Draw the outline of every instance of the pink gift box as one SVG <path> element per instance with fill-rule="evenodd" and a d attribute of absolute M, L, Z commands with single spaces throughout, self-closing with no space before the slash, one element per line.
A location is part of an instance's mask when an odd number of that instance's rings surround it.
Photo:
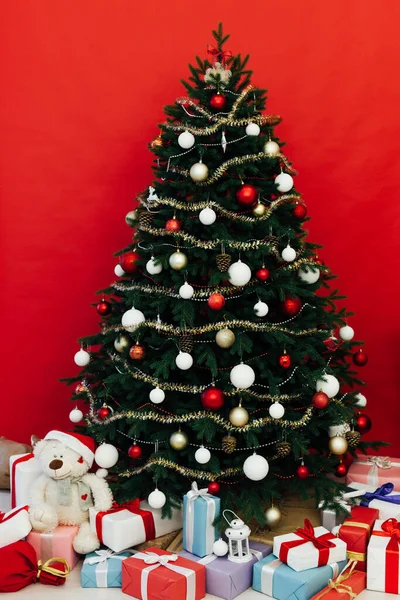
<path fill-rule="evenodd" d="M 377 488 L 385 483 L 390 482 L 394 484 L 394 490 L 400 492 L 400 459 L 398 458 L 375 456 L 367 456 L 359 455 L 349 468 L 346 478 L 346 484 L 349 485 L 354 482 L 366 484 Z"/>
<path fill-rule="evenodd" d="M 28 535 L 26 539 L 34 548 L 38 558 L 44 562 L 54 557 L 63 558 L 68 562 L 70 569 L 74 568 L 80 558 L 78 554 L 74 551 L 72 543 L 79 530 L 78 526 L 59 526 L 49 533 L 41 533 L 33 531 Z"/>

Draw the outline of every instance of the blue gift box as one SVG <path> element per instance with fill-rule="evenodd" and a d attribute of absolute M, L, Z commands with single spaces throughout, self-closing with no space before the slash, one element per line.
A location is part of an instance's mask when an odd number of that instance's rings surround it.
<path fill-rule="evenodd" d="M 308 600 L 323 589 L 331 578 L 335 578 L 343 569 L 348 561 L 343 561 L 333 564 L 297 572 L 279 560 L 276 556 L 271 554 L 253 565 L 253 589 L 279 600 Z"/>
<path fill-rule="evenodd" d="M 213 545 L 218 536 L 213 523 L 214 519 L 220 515 L 220 498 L 207 493 L 207 488 L 199 490 L 195 481 L 190 491 L 184 496 L 183 515 L 183 549 L 200 557 L 203 557 L 212 553 Z"/>
<path fill-rule="evenodd" d="M 86 555 L 81 571 L 81 586 L 85 588 L 101 588 L 122 587 L 122 562 L 127 558 L 131 557 L 132 553 L 128 551 L 125 552 L 115 553 L 109 550 L 100 550 Z"/>

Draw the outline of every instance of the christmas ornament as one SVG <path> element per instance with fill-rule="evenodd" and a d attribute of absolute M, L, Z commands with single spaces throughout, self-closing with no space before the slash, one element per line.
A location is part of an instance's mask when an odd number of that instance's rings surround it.
<path fill-rule="evenodd" d="M 336 467 L 335 471 L 335 475 L 338 477 L 344 477 L 347 473 L 347 469 L 346 465 L 342 462 L 340 462 Z"/>
<path fill-rule="evenodd" d="M 313 284 L 317 282 L 320 276 L 320 270 L 316 268 L 315 267 L 312 271 L 308 266 L 302 266 L 298 271 L 298 275 L 301 280 L 308 284 Z"/>
<path fill-rule="evenodd" d="M 287 192 L 291 190 L 294 184 L 293 178 L 288 174 L 283 172 L 276 177 L 275 176 L 274 182 L 278 189 L 278 191 L 283 193 Z"/>
<path fill-rule="evenodd" d="M 252 210 L 252 212 L 254 216 L 261 217 L 265 215 L 267 210 L 267 207 L 263 204 L 259 202 L 259 203 L 256 204 Z"/>
<path fill-rule="evenodd" d="M 188 446 L 189 440 L 187 435 L 179 429 L 179 430 L 173 433 L 170 437 L 169 442 L 171 447 L 176 450 L 182 450 Z"/>
<path fill-rule="evenodd" d="M 228 544 L 221 538 L 220 538 L 214 542 L 212 550 L 215 555 L 219 557 L 221 557 L 225 556 L 228 552 Z"/>
<path fill-rule="evenodd" d="M 228 524 L 228 527 L 225 531 L 225 535 L 228 540 L 228 561 L 241 564 L 241 563 L 245 563 L 253 559 L 253 556 L 249 546 L 249 538 L 251 531 L 249 527 L 240 519 L 236 513 L 229 509 L 226 509 L 221 513 Z M 226 516 L 226 513 L 231 513 L 235 518 L 230 521 Z"/>
<path fill-rule="evenodd" d="M 355 406 L 361 408 L 365 408 L 367 404 L 367 399 L 363 394 L 359 393 L 358 392 L 355 396 L 356 400 Z"/>
<path fill-rule="evenodd" d="M 220 272 L 226 272 L 229 268 L 231 264 L 231 256 L 225 253 L 216 256 L 216 263 L 217 267 Z"/>
<path fill-rule="evenodd" d="M 238 189 L 236 193 L 236 199 L 239 205 L 243 207 L 247 207 L 249 208 L 254 206 L 257 202 L 259 194 L 257 189 L 253 186 L 249 184 L 242 184 L 241 188 Z"/>
<path fill-rule="evenodd" d="M 225 303 L 225 299 L 223 295 L 219 293 L 213 293 L 209 297 L 207 302 L 209 307 L 213 310 L 220 310 L 224 307 Z"/>
<path fill-rule="evenodd" d="M 163 141 L 160 133 L 150 144 L 153 149 L 156 148 L 160 147 L 163 145 Z"/>
<path fill-rule="evenodd" d="M 269 528 L 274 529 L 280 522 L 282 518 L 282 514 L 279 508 L 274 506 L 272 506 L 266 510 L 264 514 L 266 520 L 266 524 Z"/>
<path fill-rule="evenodd" d="M 291 446 L 289 442 L 283 441 L 282 442 L 278 442 L 275 447 L 276 452 L 274 456 L 276 460 L 277 459 L 283 458 L 291 453 Z"/>
<path fill-rule="evenodd" d="M 114 274 L 118 277 L 122 277 L 126 274 L 125 273 L 120 264 L 117 264 L 114 268 Z"/>
<path fill-rule="evenodd" d="M 184 299 L 191 299 L 194 293 L 194 289 L 191 285 L 186 282 L 179 288 L 179 293 L 180 297 Z"/>
<path fill-rule="evenodd" d="M 276 156 L 280 153 L 280 148 L 278 144 L 274 141 L 272 140 L 268 140 L 264 145 L 263 150 L 266 155 L 271 157 Z"/>
<path fill-rule="evenodd" d="M 180 337 L 179 342 L 179 349 L 183 352 L 191 353 L 193 349 L 194 344 L 194 340 L 192 335 L 184 335 Z"/>
<path fill-rule="evenodd" d="M 345 325 L 339 329 L 339 334 L 340 338 L 344 341 L 350 341 L 354 336 L 354 330 L 351 326 Z"/>
<path fill-rule="evenodd" d="M 215 495 L 219 493 L 220 489 L 220 484 L 217 482 L 211 482 L 208 486 L 208 491 L 210 494 Z"/>
<path fill-rule="evenodd" d="M 359 414 L 358 414 L 356 418 L 355 429 L 357 431 L 362 435 L 363 435 L 369 432 L 372 426 L 372 422 L 368 415 L 361 413 Z"/>
<path fill-rule="evenodd" d="M 216 220 L 216 216 L 217 216 L 215 212 L 212 208 L 204 208 L 199 214 L 199 218 L 200 222 L 204 225 L 209 225 L 213 224 Z"/>
<path fill-rule="evenodd" d="M 244 461 L 243 468 L 244 474 L 251 480 L 255 481 L 259 481 L 265 478 L 269 471 L 269 465 L 267 461 L 263 456 L 259 455 L 255 452 Z"/>
<path fill-rule="evenodd" d="M 195 453 L 195 460 L 200 464 L 205 464 L 209 462 L 211 458 L 211 454 L 209 450 L 203 446 L 200 446 Z"/>
<path fill-rule="evenodd" d="M 171 268 L 177 271 L 184 269 L 187 265 L 188 260 L 186 255 L 178 249 L 177 251 L 172 254 L 169 258 L 169 264 Z"/>
<path fill-rule="evenodd" d="M 178 140 L 178 145 L 182 148 L 187 150 L 188 149 L 192 148 L 195 143 L 195 137 L 188 131 L 184 131 L 179 135 Z"/>
<path fill-rule="evenodd" d="M 291 262 L 295 260 L 296 258 L 296 251 L 291 247 L 289 243 L 288 243 L 286 247 L 283 251 L 282 250 L 281 257 L 287 262 Z"/>
<path fill-rule="evenodd" d="M 333 351 L 335 350 L 337 346 L 338 340 L 336 337 L 332 336 L 330 336 L 330 337 L 323 341 L 323 342 L 325 346 L 328 350 Z"/>
<path fill-rule="evenodd" d="M 125 330 L 132 333 L 136 329 L 138 325 L 146 320 L 144 314 L 140 311 L 132 307 L 132 309 L 127 310 L 122 316 L 121 323 Z"/>
<path fill-rule="evenodd" d="M 133 221 L 137 220 L 137 211 L 135 210 L 131 210 L 126 214 L 125 219 L 126 224 L 130 226 L 133 226 L 132 220 Z"/>
<path fill-rule="evenodd" d="M 157 386 L 157 387 L 152 389 L 149 394 L 149 399 L 155 404 L 159 404 L 163 402 L 165 398 L 165 393 L 162 389 Z"/>
<path fill-rule="evenodd" d="M 278 419 L 282 418 L 285 412 L 284 406 L 278 402 L 274 402 L 269 408 L 269 414 L 272 418 L 277 419 Z"/>
<path fill-rule="evenodd" d="M 86 390 L 85 386 L 81 383 L 78 383 L 75 389 L 75 393 L 78 394 L 84 393 Z"/>
<path fill-rule="evenodd" d="M 239 389 L 246 389 L 252 386 L 255 380 L 255 373 L 253 369 L 248 365 L 242 363 L 233 367 L 230 373 L 230 380 L 233 386 Z"/>
<path fill-rule="evenodd" d="M 295 206 L 293 207 L 292 214 L 296 219 L 302 220 L 306 217 L 307 213 L 307 208 L 305 204 L 301 202 L 296 202 Z"/>
<path fill-rule="evenodd" d="M 207 52 L 213 55 L 213 67 L 207 68 L 204 77 L 204 82 L 208 84 L 212 88 L 218 88 L 227 86 L 232 75 L 231 70 L 227 69 L 225 63 L 225 55 L 228 53 L 223 51 L 221 55 L 218 50 L 218 49 L 210 47 L 212 48 Z M 221 62 L 214 62 L 216 56 L 221 56 Z"/>
<path fill-rule="evenodd" d="M 312 403 L 315 408 L 320 409 L 324 409 L 329 404 L 329 400 L 330 400 L 326 393 L 322 392 L 324 391 L 320 391 L 316 393 L 315 393 L 313 397 L 312 398 Z"/>
<path fill-rule="evenodd" d="M 280 366 L 285 369 L 290 368 L 291 364 L 291 359 L 290 355 L 286 353 L 286 351 L 284 351 L 284 353 L 280 356 L 278 361 Z"/>
<path fill-rule="evenodd" d="M 82 367 L 83 367 L 89 364 L 90 360 L 90 354 L 81 348 L 78 352 L 75 353 L 74 357 L 74 361 L 77 366 Z"/>
<path fill-rule="evenodd" d="M 108 476 L 108 470 L 106 469 L 100 468 L 98 469 L 97 469 L 95 474 L 96 474 L 97 477 L 104 479 Z"/>
<path fill-rule="evenodd" d="M 144 358 L 145 354 L 145 350 L 143 346 L 138 343 L 140 342 L 136 342 L 136 344 L 130 348 L 129 354 L 132 359 L 135 360 L 141 360 Z"/>
<path fill-rule="evenodd" d="M 136 262 L 140 259 L 140 255 L 136 252 L 130 251 L 123 254 L 119 257 L 119 263 L 124 272 L 130 274 L 135 273 L 138 269 Z"/>
<path fill-rule="evenodd" d="M 346 453 L 348 448 L 348 443 L 346 439 L 342 436 L 337 435 L 329 439 L 329 448 L 332 453 L 336 455 L 342 455 Z"/>
<path fill-rule="evenodd" d="M 234 332 L 227 328 L 225 328 L 218 331 L 215 337 L 215 340 L 218 346 L 226 349 L 231 347 L 234 343 L 236 338 Z"/>
<path fill-rule="evenodd" d="M 260 128 L 258 124 L 250 122 L 246 127 L 246 129 L 245 131 L 247 136 L 258 136 L 260 133 Z"/>
<path fill-rule="evenodd" d="M 249 415 L 246 409 L 239 404 L 239 406 L 235 407 L 230 411 L 229 416 L 229 421 L 236 427 L 242 427 L 248 423 L 249 419 Z"/>
<path fill-rule="evenodd" d="M 296 470 L 297 477 L 300 479 L 306 479 L 309 477 L 310 473 L 309 468 L 302 462 Z"/>
<path fill-rule="evenodd" d="M 256 271 L 255 275 L 258 280 L 261 281 L 265 282 L 266 281 L 269 279 L 270 273 L 268 269 L 263 265 L 261 268 Z"/>
<path fill-rule="evenodd" d="M 123 335 L 119 335 L 114 341 L 114 347 L 117 352 L 122 353 L 128 349 L 131 344 L 131 340 L 125 336 Z"/>
<path fill-rule="evenodd" d="M 69 418 L 72 423 L 79 423 L 83 418 L 83 414 L 81 410 L 76 407 L 69 413 Z"/>
<path fill-rule="evenodd" d="M 98 466 L 102 468 L 108 469 L 114 466 L 118 461 L 118 451 L 116 447 L 110 444 L 103 443 L 95 450 L 95 461 Z"/>
<path fill-rule="evenodd" d="M 282 310 L 286 316 L 291 317 L 297 315 L 300 311 L 302 307 L 302 303 L 300 299 L 297 297 L 293 297 L 291 298 L 286 298 L 284 302 L 282 304 Z"/>
<path fill-rule="evenodd" d="M 180 351 L 178 355 L 175 360 L 175 362 L 178 368 L 182 370 L 187 370 L 191 368 L 193 364 L 193 359 L 190 353 Z"/>
<path fill-rule="evenodd" d="M 357 431 L 347 431 L 345 435 L 346 440 L 348 443 L 349 448 L 357 448 L 361 440 L 361 433 Z"/>
<path fill-rule="evenodd" d="M 136 444 L 134 444 L 128 448 L 128 454 L 129 458 L 134 459 L 138 459 L 140 458 L 142 454 L 142 450 L 140 446 Z"/>
<path fill-rule="evenodd" d="M 146 269 L 149 274 L 154 275 L 161 273 L 163 269 L 161 263 L 155 261 L 154 256 L 152 256 L 149 261 L 147 261 L 146 265 Z"/>
<path fill-rule="evenodd" d="M 329 398 L 335 397 L 339 391 L 340 387 L 340 384 L 337 378 L 332 375 L 324 373 L 322 379 L 317 380 L 315 388 L 317 392 L 323 391 Z"/>
<path fill-rule="evenodd" d="M 180 231 L 181 227 L 181 222 L 175 218 L 173 218 L 166 221 L 165 228 L 167 231 L 175 232 Z"/>
<path fill-rule="evenodd" d="M 344 437 L 347 432 L 350 431 L 350 425 L 347 423 L 341 423 L 343 424 L 328 427 L 328 434 L 330 438 L 337 436 L 341 436 Z"/>
<path fill-rule="evenodd" d="M 100 420 L 104 420 L 108 418 L 112 412 L 112 410 L 104 403 L 97 411 L 97 415 Z"/>
<path fill-rule="evenodd" d="M 353 354 L 353 363 L 358 366 L 361 367 L 366 365 L 368 361 L 368 356 L 364 353 L 362 349 L 360 349 L 360 350 Z"/>
<path fill-rule="evenodd" d="M 112 309 L 112 307 L 110 303 L 103 298 L 97 305 L 96 308 L 97 311 L 100 316 L 107 316 L 111 313 Z"/>
<path fill-rule="evenodd" d="M 251 271 L 249 267 L 239 259 L 239 260 L 231 265 L 228 270 L 229 279 L 231 284 L 238 287 L 246 285 L 250 281 L 251 277 Z"/>
<path fill-rule="evenodd" d="M 214 386 L 213 386 L 204 390 L 201 395 L 201 402 L 204 408 L 208 410 L 219 410 L 224 404 L 224 394 L 222 390 Z"/>
<path fill-rule="evenodd" d="M 140 227 L 144 227 L 145 228 L 151 226 L 154 217 L 153 213 L 149 212 L 149 210 L 142 210 L 139 214 L 139 223 Z"/>
<path fill-rule="evenodd" d="M 206 180 L 208 176 L 208 167 L 200 161 L 194 164 L 193 164 L 191 168 L 189 173 L 192 180 L 196 182 L 202 182 Z"/>
<path fill-rule="evenodd" d="M 236 448 L 237 444 L 237 441 L 235 437 L 230 434 L 227 434 L 229 435 L 223 437 L 222 440 L 222 449 L 225 453 L 229 454 L 233 453 Z"/>
<path fill-rule="evenodd" d="M 218 93 L 213 95 L 210 99 L 210 107 L 215 110 L 222 111 L 226 106 L 227 102 L 227 98 L 221 94 Z"/>
<path fill-rule="evenodd" d="M 148 503 L 152 509 L 159 509 L 163 507 L 165 505 L 166 501 L 166 497 L 164 493 L 157 488 L 149 494 L 148 499 Z"/>
<path fill-rule="evenodd" d="M 264 302 L 259 300 L 254 306 L 253 308 L 257 317 L 263 317 L 267 315 L 269 311 L 269 309 L 268 305 Z"/>

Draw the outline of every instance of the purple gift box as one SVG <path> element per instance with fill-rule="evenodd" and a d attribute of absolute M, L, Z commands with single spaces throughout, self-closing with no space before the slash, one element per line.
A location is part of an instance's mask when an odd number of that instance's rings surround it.
<path fill-rule="evenodd" d="M 206 589 L 207 593 L 217 596 L 226 600 L 231 600 L 252 586 L 253 565 L 259 560 L 269 555 L 272 551 L 272 547 L 256 542 L 250 541 L 249 545 L 254 555 L 252 560 L 244 563 L 238 563 L 229 561 L 227 557 L 218 557 L 210 561 L 212 555 L 201 558 L 186 551 L 179 552 L 179 555 L 190 560 L 204 564 L 206 567 Z"/>

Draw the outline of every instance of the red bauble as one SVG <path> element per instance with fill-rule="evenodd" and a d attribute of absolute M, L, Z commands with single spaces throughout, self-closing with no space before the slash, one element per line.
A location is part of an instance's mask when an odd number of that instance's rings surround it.
<path fill-rule="evenodd" d="M 329 403 L 329 397 L 324 392 L 320 391 L 315 394 L 314 395 L 312 399 L 312 403 L 315 408 L 321 409 L 326 408 L 326 407 Z"/>
<path fill-rule="evenodd" d="M 338 343 L 338 339 L 333 336 L 332 336 L 323 341 L 323 342 L 327 350 L 334 351 L 336 348 Z"/>
<path fill-rule="evenodd" d="M 97 414 L 99 419 L 101 420 L 105 420 L 111 413 L 111 412 L 110 408 L 105 405 L 102 406 L 102 407 L 98 409 Z"/>
<path fill-rule="evenodd" d="M 251 207 L 255 205 L 258 199 L 258 190 L 253 186 L 249 184 L 243 184 L 236 193 L 236 199 L 239 205 L 245 207 Z"/>
<path fill-rule="evenodd" d="M 270 275 L 270 273 L 268 269 L 263 266 L 263 267 L 257 270 L 255 274 L 256 278 L 260 281 L 262 281 L 264 282 L 268 280 Z"/>
<path fill-rule="evenodd" d="M 297 468 L 296 472 L 299 479 L 306 479 L 309 477 L 310 473 L 309 469 L 305 464 L 301 465 Z"/>
<path fill-rule="evenodd" d="M 134 360 L 139 360 L 143 359 L 145 355 L 145 351 L 144 347 L 137 343 L 133 346 L 130 349 L 129 353 L 130 357 Z"/>
<path fill-rule="evenodd" d="M 361 435 L 365 434 L 369 432 L 372 426 L 372 422 L 368 415 L 361 413 L 359 413 L 356 418 L 355 430 L 359 432 Z"/>
<path fill-rule="evenodd" d="M 353 355 L 353 360 L 354 364 L 360 367 L 366 365 L 368 361 L 368 356 L 364 353 L 362 349 L 361 349 L 354 354 Z"/>
<path fill-rule="evenodd" d="M 138 268 L 136 262 L 140 259 L 140 255 L 136 252 L 130 251 L 120 256 L 119 263 L 121 267 L 125 273 L 132 273 L 136 272 Z"/>
<path fill-rule="evenodd" d="M 211 494 L 215 495 L 219 493 L 220 489 L 220 484 L 217 482 L 211 482 L 208 486 L 208 492 Z"/>
<path fill-rule="evenodd" d="M 223 110 L 226 106 L 227 102 L 227 98 L 221 94 L 215 94 L 211 97 L 210 102 L 210 106 L 215 110 L 219 110 L 219 111 Z"/>
<path fill-rule="evenodd" d="M 140 458 L 142 454 L 142 450 L 140 446 L 136 444 L 134 444 L 128 448 L 128 456 L 132 459 L 138 459 Z"/>
<path fill-rule="evenodd" d="M 324 265 L 324 262 L 317 256 L 319 255 L 316 255 L 314 261 L 315 263 L 320 265 Z"/>
<path fill-rule="evenodd" d="M 102 300 L 102 301 L 97 304 L 96 309 L 99 315 L 102 316 L 108 316 L 111 312 L 112 308 L 111 304 L 107 301 L 103 299 Z"/>
<path fill-rule="evenodd" d="M 81 384 L 83 383 L 78 383 L 75 389 L 75 393 L 78 394 L 84 393 L 86 390 L 86 388 Z"/>
<path fill-rule="evenodd" d="M 341 462 L 341 463 L 338 464 L 336 468 L 335 473 L 337 477 L 344 477 L 347 473 L 347 469 L 346 465 Z"/>
<path fill-rule="evenodd" d="M 281 367 L 286 369 L 290 367 L 291 365 L 291 359 L 290 355 L 285 352 L 285 353 L 280 356 L 279 359 L 279 364 Z"/>
<path fill-rule="evenodd" d="M 306 205 L 300 202 L 296 203 L 292 211 L 293 216 L 298 219 L 301 220 L 305 218 L 307 214 L 307 209 Z"/>
<path fill-rule="evenodd" d="M 288 298 L 283 302 L 281 306 L 283 311 L 285 315 L 290 317 L 294 316 L 298 314 L 302 307 L 302 303 L 300 299 L 297 297 L 293 297 L 295 298 Z"/>
<path fill-rule="evenodd" d="M 222 390 L 216 387 L 212 386 L 203 391 L 201 395 L 201 402 L 204 408 L 210 410 L 219 410 L 224 404 L 224 394 Z"/>
<path fill-rule="evenodd" d="M 165 227 L 166 230 L 169 231 L 175 232 L 180 231 L 181 227 L 181 223 L 175 218 L 171 218 L 173 219 L 170 219 L 166 222 Z"/>
<path fill-rule="evenodd" d="M 225 299 L 223 295 L 219 293 L 212 293 L 208 299 L 208 306 L 213 310 L 220 310 L 224 307 L 225 303 Z"/>

